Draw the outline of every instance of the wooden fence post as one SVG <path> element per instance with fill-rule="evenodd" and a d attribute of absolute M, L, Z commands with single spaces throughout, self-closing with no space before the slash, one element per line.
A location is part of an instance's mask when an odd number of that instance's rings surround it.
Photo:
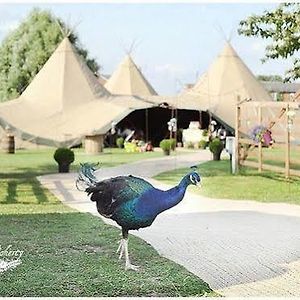
<path fill-rule="evenodd" d="M 286 149 L 285 166 L 285 177 L 288 178 L 290 177 L 290 132 L 291 128 L 290 130 L 289 109 L 289 105 L 287 105 L 286 114 L 286 142 L 285 140 L 286 145 Z"/>
<path fill-rule="evenodd" d="M 235 157 L 234 155 L 235 163 L 235 174 L 237 174 L 239 173 L 240 161 L 240 151 L 239 140 L 240 122 L 240 116 L 241 114 L 240 109 L 241 111 L 240 102 L 240 96 L 237 96 L 236 110 L 235 127 Z"/>
<path fill-rule="evenodd" d="M 262 172 L 262 142 L 260 138 L 258 146 L 258 172 Z M 262 108 L 260 104 L 259 103 L 258 112 L 258 122 L 259 126 L 262 126 Z"/>

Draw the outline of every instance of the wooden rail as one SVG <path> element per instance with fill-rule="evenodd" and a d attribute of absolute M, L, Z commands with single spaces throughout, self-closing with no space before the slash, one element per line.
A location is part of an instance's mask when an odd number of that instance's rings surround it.
<path fill-rule="evenodd" d="M 264 170 L 276 172 L 285 174 L 285 167 L 281 167 L 267 164 L 262 164 L 262 170 Z M 259 167 L 259 163 L 258 162 L 248 161 L 244 161 L 240 164 L 243 166 L 255 168 L 257 169 Z M 296 176 L 300 176 L 300 170 L 290 169 L 290 175 Z"/>
<path fill-rule="evenodd" d="M 263 101 L 256 101 L 240 100 L 239 95 L 237 98 L 236 112 L 235 127 L 236 143 L 235 147 L 236 153 L 236 173 L 241 165 L 257 168 L 260 173 L 263 170 L 268 170 L 281 173 L 284 173 L 287 178 L 291 175 L 300 176 L 300 170 L 291 169 L 291 164 L 299 164 L 300 160 L 291 158 L 291 128 L 292 120 L 289 113 L 291 109 L 300 109 L 300 103 L 294 102 L 285 102 Z M 283 149 L 285 150 L 284 167 L 275 166 L 275 165 L 264 164 L 262 161 L 268 159 L 263 156 L 263 146 L 262 141 L 256 142 L 248 138 L 241 137 L 240 133 L 242 132 L 241 123 L 242 123 L 241 114 L 243 106 L 257 108 L 257 125 L 263 124 L 263 115 L 262 108 L 280 108 L 280 111 L 276 119 L 272 120 L 267 128 L 269 131 L 277 122 L 283 122 L 285 130 L 284 131 L 285 142 L 281 144 L 276 144 L 276 148 Z M 257 148 L 256 155 L 257 162 L 247 161 L 246 160 L 250 153 L 249 152 Z M 242 144 L 246 145 L 245 147 L 241 147 Z M 279 161 L 277 157 L 275 161 Z"/>

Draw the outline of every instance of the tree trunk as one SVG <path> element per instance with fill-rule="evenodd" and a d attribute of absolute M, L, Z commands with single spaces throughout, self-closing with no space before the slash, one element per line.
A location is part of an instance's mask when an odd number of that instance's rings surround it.
<path fill-rule="evenodd" d="M 170 150 L 165 150 L 163 151 L 165 156 L 166 154 L 167 156 L 170 155 Z"/>
<path fill-rule="evenodd" d="M 217 153 L 213 153 L 213 160 L 215 161 L 219 161 L 220 160 L 221 152 L 215 152 Z"/>

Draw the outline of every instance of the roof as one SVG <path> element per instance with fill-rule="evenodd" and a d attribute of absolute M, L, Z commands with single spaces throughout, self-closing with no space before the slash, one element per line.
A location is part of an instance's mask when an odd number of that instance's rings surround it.
<path fill-rule="evenodd" d="M 128 96 L 116 97 L 111 95 L 99 82 L 95 76 L 83 61 L 67 38 L 65 38 L 54 52 L 46 63 L 30 84 L 18 99 L 10 101 L 0 104 L 0 125 L 5 128 L 7 125 L 13 130 L 14 134 L 25 140 L 29 140 L 36 143 L 54 146 L 69 146 L 80 142 L 85 135 L 101 134 L 105 134 L 111 126 L 112 121 L 118 122 L 122 119 L 137 107 L 143 108 L 152 106 L 151 104 Z"/>
<path fill-rule="evenodd" d="M 113 94 L 118 95 L 127 95 L 144 96 L 148 96 L 157 95 L 157 93 L 144 76 L 140 70 L 136 65 L 129 54 L 124 59 L 121 63 L 105 84 L 106 89 Z"/>
<path fill-rule="evenodd" d="M 286 82 L 286 83 L 278 81 L 261 81 L 266 90 L 272 93 L 276 92 L 279 93 L 296 93 L 299 89 L 300 91 L 300 83 L 293 82 L 293 83 Z"/>

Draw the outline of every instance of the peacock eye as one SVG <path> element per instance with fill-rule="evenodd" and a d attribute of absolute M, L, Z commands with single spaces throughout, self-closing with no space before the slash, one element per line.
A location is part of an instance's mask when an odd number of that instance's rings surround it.
<path fill-rule="evenodd" d="M 191 174 L 189 177 L 191 182 L 195 184 L 196 182 Z"/>

